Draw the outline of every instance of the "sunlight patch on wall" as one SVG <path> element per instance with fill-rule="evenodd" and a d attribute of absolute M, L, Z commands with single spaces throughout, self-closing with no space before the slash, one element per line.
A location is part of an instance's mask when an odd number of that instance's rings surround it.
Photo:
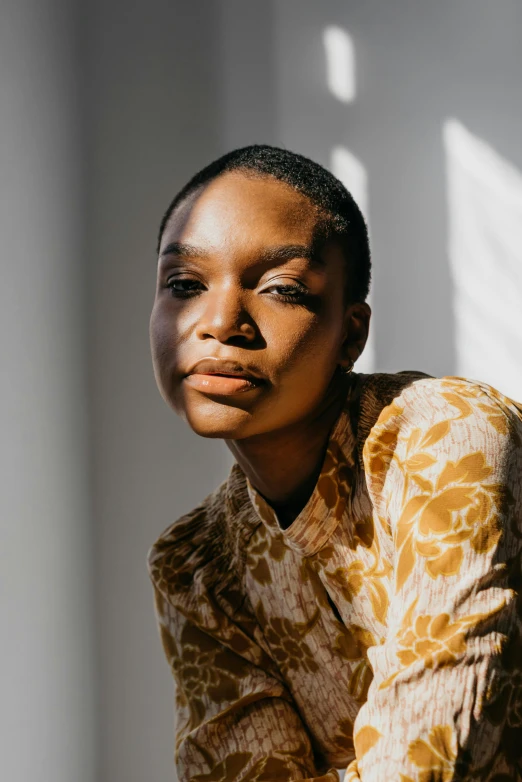
<path fill-rule="evenodd" d="M 356 156 L 351 153 L 346 147 L 339 145 L 333 148 L 331 154 L 331 172 L 342 182 L 352 195 L 362 212 L 367 222 L 368 220 L 368 182 L 366 169 Z"/>
<path fill-rule="evenodd" d="M 492 147 L 469 131 L 457 119 L 449 119 L 444 123 L 443 136 L 446 158 L 449 222 L 449 258 L 454 287 L 455 334 L 457 374 L 489 383 L 518 401 L 522 400 L 522 174 L 518 169 L 499 155 Z"/>
<path fill-rule="evenodd" d="M 344 146 L 338 145 L 331 150 L 330 169 L 335 176 L 342 182 L 352 195 L 362 212 L 369 227 L 368 179 L 366 169 L 357 157 Z M 375 349 L 373 335 L 373 329 L 371 329 L 369 338 L 363 353 L 356 364 L 356 371 L 364 373 L 369 373 L 375 371 Z M 371 292 L 367 302 L 372 307 L 372 296 Z"/>
<path fill-rule="evenodd" d="M 341 102 L 348 103 L 354 100 L 356 96 L 356 79 L 355 56 L 353 41 L 348 32 L 339 26 L 327 26 L 323 32 L 323 42 L 325 51 L 327 84 L 330 91 Z"/>

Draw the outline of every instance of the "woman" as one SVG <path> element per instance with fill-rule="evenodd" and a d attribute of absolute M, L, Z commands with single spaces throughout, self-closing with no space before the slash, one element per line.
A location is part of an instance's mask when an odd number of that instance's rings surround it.
<path fill-rule="evenodd" d="M 368 336 L 370 259 L 365 221 L 344 186 L 322 167 L 300 156 L 268 145 L 235 150 L 204 169 L 175 197 L 160 226 L 157 288 L 150 328 L 155 377 L 164 400 L 201 436 L 223 438 L 236 458 L 228 479 L 192 511 L 169 526 L 151 548 L 148 560 L 162 642 L 177 685 L 176 763 L 179 780 L 215 781 L 338 780 L 337 768 L 347 768 L 346 781 L 522 780 L 522 617 L 520 580 L 522 543 L 522 408 L 485 384 L 454 377 L 437 379 L 415 372 L 363 375 L 351 371 Z"/>

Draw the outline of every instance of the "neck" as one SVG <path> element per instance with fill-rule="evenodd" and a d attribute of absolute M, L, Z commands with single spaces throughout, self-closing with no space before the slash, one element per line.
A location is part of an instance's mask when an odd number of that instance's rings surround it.
<path fill-rule="evenodd" d="M 336 373 L 321 404 L 310 416 L 286 428 L 239 440 L 226 440 L 227 445 L 241 468 L 253 486 L 275 510 L 282 527 L 288 526 L 300 512 L 313 492 L 322 467 L 331 431 L 341 412 L 346 397 L 348 377 Z"/>

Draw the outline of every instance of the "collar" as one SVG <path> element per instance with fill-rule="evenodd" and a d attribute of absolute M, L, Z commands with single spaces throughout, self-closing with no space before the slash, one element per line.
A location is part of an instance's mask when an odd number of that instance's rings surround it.
<path fill-rule="evenodd" d="M 312 494 L 302 511 L 285 531 L 280 528 L 275 512 L 250 483 L 236 461 L 226 482 L 226 524 L 230 534 L 237 562 L 243 562 L 247 541 L 261 522 L 272 534 L 284 537 L 288 545 L 305 556 L 310 556 L 318 552 L 326 543 L 345 514 L 351 515 L 352 500 L 356 487 L 356 479 L 364 469 L 363 451 L 366 440 L 383 409 L 389 405 L 408 385 L 431 376 L 421 372 L 406 371 L 393 374 L 385 373 L 364 374 L 352 373 L 347 388 L 347 393 L 342 410 L 330 434 L 326 453 L 319 478 Z"/>
<path fill-rule="evenodd" d="M 304 507 L 288 528 L 281 529 L 275 511 L 254 487 L 243 472 L 246 489 L 252 505 L 259 518 L 272 534 L 284 537 L 288 545 L 305 556 L 310 556 L 316 553 L 325 545 L 345 514 L 351 512 L 351 501 L 354 490 L 358 468 L 357 445 L 356 437 L 352 423 L 360 385 L 356 374 L 348 385 L 346 398 L 341 411 L 330 432 L 327 448 L 318 480 L 309 499 Z"/>

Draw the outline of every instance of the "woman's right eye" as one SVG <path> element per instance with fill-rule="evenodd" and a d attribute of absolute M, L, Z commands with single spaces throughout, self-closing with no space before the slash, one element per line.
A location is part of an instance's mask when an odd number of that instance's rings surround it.
<path fill-rule="evenodd" d="M 191 278 L 186 278 L 177 277 L 168 279 L 165 287 L 170 288 L 172 296 L 179 298 L 186 298 L 198 292 L 198 288 L 201 284 L 198 280 Z"/>

